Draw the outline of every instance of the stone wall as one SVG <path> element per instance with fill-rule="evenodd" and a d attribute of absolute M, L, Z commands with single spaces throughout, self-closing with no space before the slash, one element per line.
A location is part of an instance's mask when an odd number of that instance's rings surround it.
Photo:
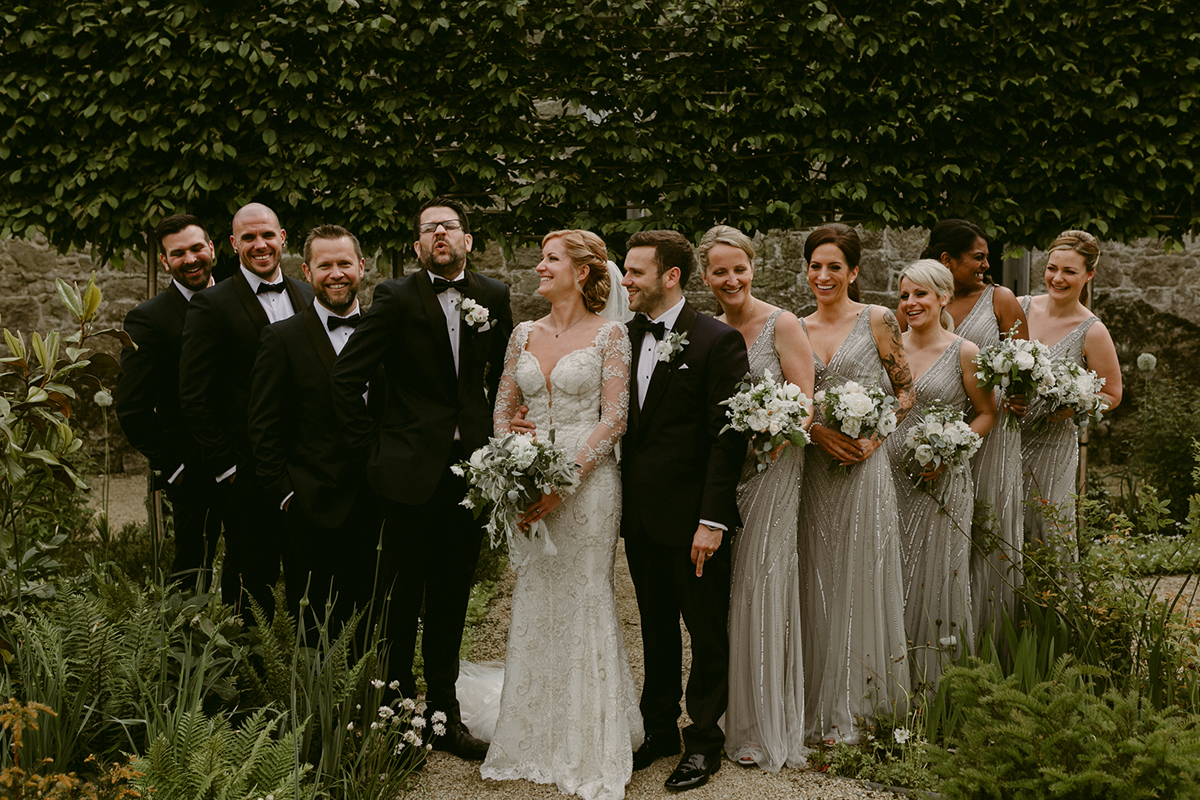
<path fill-rule="evenodd" d="M 1127 377 L 1131 376 L 1138 353 L 1153 352 L 1170 372 L 1200 387 L 1200 243 L 1192 239 L 1181 252 L 1166 253 L 1160 242 L 1146 239 L 1129 244 L 1104 244 L 1096 282 L 1095 309 L 1111 330 Z M 96 265 L 85 252 L 56 253 L 43 239 L 0 241 L 0 324 L 14 331 L 65 329 L 69 321 L 54 289 L 56 276 L 84 285 L 93 270 L 104 295 L 100 323 L 117 327 L 128 310 L 147 297 L 145 258 L 129 255 L 124 269 Z M 809 313 L 814 305 L 804 274 L 803 248 L 805 231 L 777 231 L 755 237 L 758 253 L 754 283 L 756 295 L 801 315 Z M 863 234 L 864 249 L 859 279 L 865 301 L 895 307 L 899 270 L 920 255 L 928 234 L 922 229 L 888 230 Z M 478 270 L 512 285 L 514 317 L 519 321 L 544 315 L 550 305 L 536 293 L 537 281 L 533 268 L 541 257 L 539 247 L 520 248 L 508 255 L 494 245 L 474 254 L 473 263 Z M 109 416 L 110 467 L 115 471 L 144 469 L 144 460 L 124 442 L 114 416 Z M 90 450 L 97 455 L 104 453 L 104 423 L 97 409 L 86 401 L 76 410 L 89 433 Z M 708 313 L 716 312 L 715 300 L 694 275 L 686 293 L 693 303 Z M 1047 255 L 1035 250 L 1029 258 L 1030 286 L 1036 294 L 1044 290 L 1041 277 Z M 368 303 L 373 286 L 384 278 L 370 258 L 362 297 Z M 300 256 L 285 256 L 284 269 L 290 275 L 300 278 Z M 410 258 L 402 267 L 407 273 L 416 267 Z M 159 290 L 167 285 L 166 275 L 159 275 Z M 1136 381 L 1127 381 L 1130 392 L 1136 391 Z"/>

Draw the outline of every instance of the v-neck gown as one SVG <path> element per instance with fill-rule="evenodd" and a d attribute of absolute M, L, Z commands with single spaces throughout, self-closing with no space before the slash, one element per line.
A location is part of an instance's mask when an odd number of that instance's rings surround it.
<path fill-rule="evenodd" d="M 801 639 L 800 570 L 797 541 L 801 481 L 806 448 L 791 447 L 766 470 L 758 473 L 756 456 L 749 452 L 736 494 L 744 526 L 735 539 L 729 622 L 730 657 L 729 670 L 729 698 L 724 720 L 726 754 L 735 761 L 744 756 L 752 757 L 761 769 L 776 772 L 783 766 L 798 767 L 806 765 L 804 738 L 804 682 Z M 757 382 L 769 370 L 776 380 L 782 380 L 782 369 L 775 347 L 775 323 L 781 311 L 774 312 L 748 351 L 750 375 Z"/>
<path fill-rule="evenodd" d="M 1010 615 L 1015 613 L 1017 588 L 1023 581 L 1021 555 L 1024 544 L 1024 495 L 1022 477 L 1021 432 L 1005 423 L 1003 412 L 971 461 L 975 495 L 975 521 L 971 554 L 971 595 L 973 606 L 974 630 L 978 633 L 990 625 L 995 636 L 999 629 L 1001 609 L 1007 609 Z M 955 333 L 979 346 L 981 351 L 1000 342 L 1001 333 L 994 309 L 994 286 L 988 284 Z M 996 389 L 996 401 L 1000 401 L 1000 391 Z"/>
<path fill-rule="evenodd" d="M 905 596 L 905 625 L 910 647 L 913 692 L 934 690 L 947 661 L 957 659 L 963 651 L 974 653 L 974 633 L 970 599 L 971 526 L 975 492 L 968 463 L 947 468 L 933 484 L 933 496 L 914 485 L 913 477 L 922 471 L 910 455 L 907 441 L 911 430 L 923 418 L 930 403 L 940 400 L 954 408 L 965 409 L 968 403 L 960 361 L 962 338 L 950 344 L 914 383 L 915 402 L 911 411 L 886 441 L 897 492 L 901 532 L 900 545 Z"/>
<path fill-rule="evenodd" d="M 808 455 L 802 486 L 799 546 L 801 570 L 802 633 L 804 649 L 806 740 L 831 739 L 853 742 L 858 740 L 857 720 L 869 725 L 877 713 L 905 713 L 909 673 L 903 616 L 903 597 L 897 502 L 888 457 L 881 447 L 846 473 L 831 471 L 832 458 L 817 446 Z M 850 333 L 826 366 L 814 352 L 816 392 L 851 380 L 893 392 L 870 328 L 870 306 L 864 308 Z"/>
<path fill-rule="evenodd" d="M 1027 506 L 1025 513 L 1026 538 L 1030 541 L 1044 542 L 1052 519 L 1066 540 L 1059 542 L 1066 560 L 1076 560 L 1077 546 L 1075 539 L 1075 506 L 1072 495 L 1076 492 L 1079 456 L 1077 427 L 1073 418 L 1053 422 L 1040 434 L 1032 430 L 1034 422 L 1046 415 L 1046 406 L 1040 397 L 1030 403 L 1021 425 L 1025 496 L 1034 503 Z M 1099 317 L 1091 316 L 1080 323 L 1058 342 L 1049 347 L 1052 359 L 1069 358 L 1086 368 L 1083 350 L 1087 332 Z M 1021 304 L 1027 313 L 1031 297 L 1026 296 Z M 1048 517 L 1041 505 L 1046 502 L 1053 508 Z"/>
<path fill-rule="evenodd" d="M 554 442 L 592 470 L 545 520 L 557 553 L 547 553 L 541 541 L 514 540 L 511 560 L 517 571 L 497 726 L 480 774 L 487 779 L 519 779 L 556 784 L 562 792 L 593 800 L 620 800 L 632 773 L 632 753 L 643 741 L 643 722 L 615 605 L 614 572 L 620 514 L 621 483 L 613 450 L 624 430 L 629 396 L 630 345 L 622 324 L 606 323 L 590 346 L 564 355 L 546 378 L 536 357 L 525 349 L 531 323 L 521 323 L 510 338 L 495 414 L 497 433 L 504 433 L 517 406 L 523 402 L 541 437 L 554 432 Z"/>

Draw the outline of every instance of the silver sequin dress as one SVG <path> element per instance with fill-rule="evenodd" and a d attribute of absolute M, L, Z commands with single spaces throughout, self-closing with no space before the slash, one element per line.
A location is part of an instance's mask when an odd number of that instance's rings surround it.
<path fill-rule="evenodd" d="M 1024 494 L 1022 481 L 1021 432 L 1005 423 L 1003 411 L 971 462 L 975 487 L 976 515 L 975 541 L 971 554 L 971 594 L 973 605 L 974 631 L 979 632 L 989 625 L 998 630 L 1000 609 L 1005 608 L 1014 615 L 1016 604 L 1016 588 L 1022 584 L 1021 555 L 1024 544 Z M 993 305 L 994 286 L 988 285 L 955 333 L 977 345 L 981 350 L 999 343 L 1001 333 Z M 998 404 L 1001 395 L 997 389 L 996 398 Z"/>
<path fill-rule="evenodd" d="M 733 761 L 748 755 L 763 769 L 776 773 L 782 766 L 797 767 L 806 765 L 804 741 L 804 681 L 801 644 L 800 569 L 797 547 L 798 518 L 805 449 L 791 446 L 765 472 L 756 472 L 757 458 L 750 452 L 736 494 L 744 527 L 734 541 L 732 588 L 729 616 L 729 699 L 724 721 L 726 752 Z M 756 382 L 768 369 L 777 381 L 784 379 L 775 346 L 775 323 L 781 311 L 774 312 L 748 351 L 750 374 Z"/>
<path fill-rule="evenodd" d="M 908 449 L 910 430 L 923 418 L 926 407 L 938 399 L 953 407 L 965 409 L 968 405 L 960 358 L 963 339 L 950 344 L 914 383 L 915 405 L 886 443 L 897 491 L 901 533 L 900 546 L 905 596 L 905 624 L 910 646 L 911 676 L 913 691 L 934 690 L 947 660 L 957 660 L 964 650 L 974 652 L 974 626 L 971 616 L 970 585 L 971 522 L 974 503 L 974 487 L 968 463 L 946 469 L 934 483 L 932 495 L 914 486 L 913 477 L 922 471 Z"/>
<path fill-rule="evenodd" d="M 1078 430 L 1073 418 L 1053 422 L 1040 434 L 1032 430 L 1034 422 L 1045 415 L 1045 404 L 1038 398 L 1032 401 L 1022 421 L 1022 445 L 1025 496 L 1038 505 L 1029 505 L 1025 511 L 1025 526 L 1027 541 L 1044 541 L 1048 518 L 1039 505 L 1047 501 L 1054 509 L 1049 516 L 1063 525 L 1066 533 L 1074 534 L 1075 508 L 1072 496 L 1075 492 L 1079 459 Z M 1099 317 L 1091 316 L 1078 325 L 1058 342 L 1049 348 L 1053 359 L 1067 357 L 1086 368 L 1083 350 L 1087 332 Z M 1077 549 L 1073 541 L 1063 555 L 1070 560 L 1077 558 Z M 1021 305 L 1027 313 L 1031 297 L 1025 296 Z"/>
<path fill-rule="evenodd" d="M 869 725 L 877 713 L 905 713 L 909 673 L 903 617 L 903 596 L 896 496 L 887 455 L 880 447 L 866 461 L 851 467 L 848 473 L 830 472 L 831 458 L 817 446 L 808 455 L 802 486 L 799 548 L 801 567 L 802 630 L 805 668 L 806 740 L 831 739 L 853 742 L 858 740 L 857 719 Z M 814 352 L 816 392 L 851 380 L 893 391 L 871 332 L 870 307 L 864 308 L 850 333 L 826 366 Z"/>

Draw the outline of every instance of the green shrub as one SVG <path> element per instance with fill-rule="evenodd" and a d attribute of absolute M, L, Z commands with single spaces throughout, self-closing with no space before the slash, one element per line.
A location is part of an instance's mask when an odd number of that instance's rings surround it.
<path fill-rule="evenodd" d="M 953 749 L 933 749 L 934 769 L 943 781 L 938 791 L 948 798 L 992 798 L 1041 800 L 1053 798 L 1138 800 L 1142 798 L 1195 797 L 1200 791 L 1200 717 L 1173 709 L 1158 711 L 1146 705 L 1136 691 L 1102 691 L 1111 676 L 1099 668 L 1085 668 L 1063 655 L 1046 680 L 1024 690 L 1015 674 L 1004 678 L 996 664 L 977 662 L 970 668 L 953 667 L 944 676 L 954 703 L 962 709 L 965 719 Z"/>

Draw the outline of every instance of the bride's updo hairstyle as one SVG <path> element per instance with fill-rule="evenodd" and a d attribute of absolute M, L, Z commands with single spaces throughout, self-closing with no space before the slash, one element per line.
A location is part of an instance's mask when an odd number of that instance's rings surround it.
<path fill-rule="evenodd" d="M 931 258 L 925 258 L 912 263 L 901 272 L 899 279 L 907 278 L 912 282 L 934 293 L 942 303 L 939 320 L 943 328 L 951 332 L 955 330 L 953 318 L 946 308 L 946 304 L 954 297 L 954 284 L 953 275 L 950 270 L 938 261 Z"/>
<path fill-rule="evenodd" d="M 1091 275 L 1095 272 L 1100 256 L 1098 241 L 1093 235 L 1081 230 L 1069 230 L 1063 232 L 1052 242 L 1047 251 L 1048 254 L 1060 250 L 1072 250 L 1083 257 L 1087 273 Z M 1086 283 L 1081 293 L 1080 302 L 1086 303 L 1089 295 L 1089 287 Z"/>
<path fill-rule="evenodd" d="M 811 263 L 813 252 L 821 245 L 832 244 L 841 251 L 849 269 L 858 268 L 861 256 L 861 241 L 855 229 L 842 223 L 829 223 L 813 230 L 807 237 L 804 247 L 804 258 L 807 263 Z M 847 293 L 851 300 L 859 302 L 861 297 L 857 280 L 848 284 Z"/>
<path fill-rule="evenodd" d="M 747 235 L 735 228 L 725 225 L 717 225 L 707 231 L 696 248 L 702 272 L 706 274 L 709 268 L 709 254 L 712 248 L 719 244 L 737 248 L 745 253 L 752 267 L 755 251 L 752 241 Z"/>
<path fill-rule="evenodd" d="M 602 239 L 590 231 L 576 229 L 554 231 L 544 236 L 542 242 L 543 247 L 551 240 L 561 238 L 572 266 L 576 269 L 587 267 L 589 272 L 581 284 L 577 279 L 577 285 L 581 292 L 585 307 L 589 312 L 598 313 L 605 307 L 611 289 L 607 263 L 607 249 Z"/>

